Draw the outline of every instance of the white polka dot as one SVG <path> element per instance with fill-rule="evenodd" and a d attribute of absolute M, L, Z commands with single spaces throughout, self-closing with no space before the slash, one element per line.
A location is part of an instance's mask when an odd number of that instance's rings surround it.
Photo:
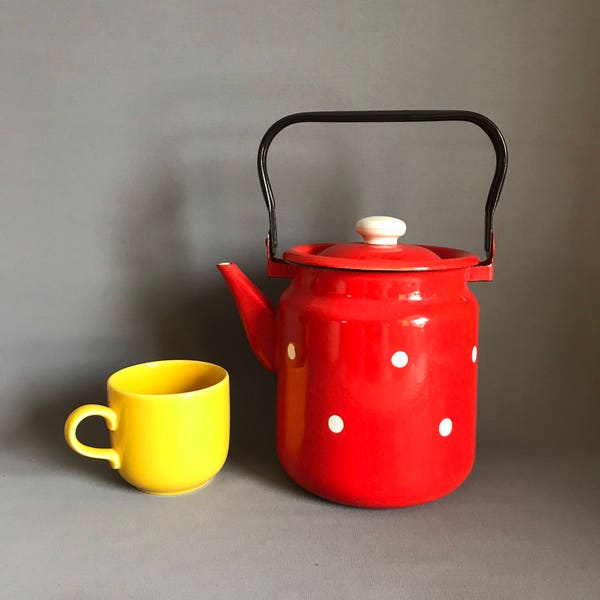
<path fill-rule="evenodd" d="M 449 418 L 444 418 L 439 424 L 438 428 L 439 432 L 442 437 L 446 437 L 449 436 L 452 431 L 453 425 L 452 420 Z"/>
<path fill-rule="evenodd" d="M 473 363 L 475 363 L 477 360 L 477 347 L 475 344 L 472 349 L 471 358 Z"/>
<path fill-rule="evenodd" d="M 405 367 L 408 363 L 408 356 L 406 352 L 402 351 L 396 351 L 392 356 L 391 361 L 394 367 L 401 368 Z"/>
<path fill-rule="evenodd" d="M 328 425 L 330 430 L 334 433 L 340 433 L 344 428 L 344 422 L 340 416 L 336 415 L 331 415 L 328 420 Z"/>
<path fill-rule="evenodd" d="M 295 347 L 293 343 L 289 343 L 287 347 L 287 353 L 290 360 L 294 360 L 296 356 L 296 351 Z"/>

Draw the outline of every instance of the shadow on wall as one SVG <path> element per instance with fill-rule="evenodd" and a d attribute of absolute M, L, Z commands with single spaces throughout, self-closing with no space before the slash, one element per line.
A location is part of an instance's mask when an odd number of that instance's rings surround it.
<path fill-rule="evenodd" d="M 129 307 L 125 320 L 140 329 L 139 336 L 147 336 L 155 350 L 153 358 L 191 358 L 213 362 L 224 366 L 231 374 L 231 437 L 229 461 L 257 476 L 286 487 L 290 484 L 277 462 L 275 451 L 275 417 L 276 375 L 264 370 L 251 352 L 231 295 L 216 268 L 217 263 L 227 260 L 238 262 L 256 284 L 275 305 L 288 282 L 283 280 L 270 280 L 266 277 L 265 238 L 268 221 L 257 178 L 255 163 L 258 132 L 225 132 L 220 128 L 197 133 L 198 139 L 186 137 L 185 151 L 172 139 L 167 159 L 145 168 L 141 181 L 148 184 L 136 187 L 124 197 L 122 219 L 114 237 L 129 299 Z M 322 200 L 343 193 L 347 207 L 352 198 L 347 187 L 350 177 L 339 178 L 339 171 L 319 182 L 316 201 L 306 212 L 309 222 L 318 222 L 322 213 Z M 297 170 L 293 161 L 279 169 L 280 179 L 291 178 Z M 153 181 L 143 178 L 148 173 L 153 173 Z"/>
<path fill-rule="evenodd" d="M 260 133 L 237 134 L 231 139 L 219 138 L 226 148 L 219 148 L 213 131 L 195 133 L 208 141 L 204 145 L 194 137 L 192 147 L 188 135 L 184 153 L 176 137 L 141 167 L 139 175 L 122 195 L 109 249 L 115 259 L 115 283 L 124 301 L 115 306 L 120 330 L 115 339 L 127 340 L 122 348 L 106 348 L 97 362 L 56 374 L 57 385 L 43 385 L 43 391 L 27 390 L 32 409 L 8 440 L 26 460 L 37 462 L 43 468 L 72 471 L 81 476 L 89 475 L 115 485 L 126 486 L 102 461 L 81 458 L 67 447 L 62 432 L 67 414 L 81 403 L 106 403 L 105 379 L 111 372 L 128 364 L 168 358 L 190 358 L 214 362 L 227 368 L 231 376 L 231 440 L 229 462 L 271 485 L 296 490 L 278 465 L 275 453 L 275 416 L 276 374 L 264 371 L 249 349 L 235 305 L 215 265 L 224 260 L 236 260 L 274 303 L 287 285 L 287 281 L 266 279 L 264 239 L 268 223 L 256 175 L 255 155 Z M 321 179 L 311 192 L 316 195 L 314 204 L 305 210 L 308 223 L 319 224 L 323 201 L 341 194 L 347 207 L 352 201 L 347 177 L 332 169 L 330 178 Z M 85 420 L 78 430 L 80 440 L 94 446 L 109 446 L 109 438 L 103 419 L 96 417 Z M 286 181 L 286 170 L 294 171 L 294 165 L 279 166 L 279 180 Z M 66 373 L 82 373 L 74 380 Z"/>
<path fill-rule="evenodd" d="M 148 339 L 153 349 L 153 359 L 190 358 L 217 363 L 227 368 L 231 377 L 231 439 L 230 460 L 263 458 L 271 450 L 275 387 L 274 377 L 262 369 L 249 350 L 233 301 L 216 268 L 219 252 L 225 252 L 225 238 L 220 248 L 213 245 L 215 233 L 227 227 L 226 218 L 216 213 L 205 224 L 207 230 L 199 232 L 196 244 L 190 240 L 193 226 L 190 205 L 196 200 L 185 194 L 183 185 L 165 172 L 163 179 L 154 182 L 152 189 L 126 200 L 118 245 L 128 292 L 128 307 L 125 319 L 137 328 L 139 337 Z M 257 284 L 266 288 L 264 279 Z"/>

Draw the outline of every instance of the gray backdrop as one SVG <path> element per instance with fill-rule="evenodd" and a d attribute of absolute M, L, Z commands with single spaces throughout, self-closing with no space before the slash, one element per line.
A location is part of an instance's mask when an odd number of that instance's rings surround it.
<path fill-rule="evenodd" d="M 594 1 L 226 2 L 61 1 L 0 3 L 0 182 L 2 212 L 0 218 L 0 490 L 4 587 L 15 597 L 110 597 L 120 593 L 186 597 L 206 588 L 210 597 L 505 597 L 588 597 L 599 583 L 598 444 L 600 440 L 598 278 L 598 5 Z M 502 129 L 509 146 L 509 173 L 495 219 L 497 246 L 496 282 L 472 285 L 481 305 L 479 420 L 480 465 L 462 490 L 440 503 L 404 511 L 357 511 L 323 503 L 302 493 L 285 478 L 274 458 L 274 376 L 263 371 L 248 348 L 234 306 L 214 265 L 225 260 L 237 261 L 274 300 L 285 284 L 266 280 L 264 246 L 267 218 L 255 171 L 256 147 L 267 126 L 284 114 L 304 110 L 397 108 L 470 109 L 489 115 Z M 448 124 L 302 125 L 285 131 L 272 146 L 271 173 L 278 202 L 281 248 L 301 241 L 354 240 L 353 222 L 368 214 L 393 214 L 408 222 L 407 241 L 464 247 L 482 254 L 483 205 L 494 165 L 490 141 L 472 124 Z M 82 403 L 103 402 L 106 375 L 127 364 L 168 357 L 199 358 L 223 364 L 232 375 L 232 442 L 229 463 L 210 489 L 184 498 L 161 502 L 128 489 L 106 465 L 75 456 L 65 446 L 61 430 L 68 411 Z M 81 438 L 100 444 L 108 440 L 102 423 L 93 421 L 80 426 Z M 533 522 L 523 515 L 541 506 Z"/>

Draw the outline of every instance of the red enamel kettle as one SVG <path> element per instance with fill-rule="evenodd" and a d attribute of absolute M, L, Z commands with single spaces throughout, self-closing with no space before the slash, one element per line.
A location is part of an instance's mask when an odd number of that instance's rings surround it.
<path fill-rule="evenodd" d="M 269 276 L 290 278 L 291 282 L 275 309 L 232 262 L 218 265 L 235 298 L 251 346 L 265 368 L 278 372 L 277 413 L 277 451 L 283 467 L 298 484 L 321 497 L 344 504 L 367 507 L 404 507 L 437 499 L 456 489 L 469 475 L 475 455 L 478 336 L 478 304 L 467 283 L 492 280 L 494 255 L 492 220 L 507 170 L 507 147 L 497 125 L 481 114 L 465 111 L 354 111 L 302 113 L 285 116 L 270 127 L 261 141 L 258 154 L 259 177 L 269 216 L 267 265 Z M 283 128 L 298 122 L 404 122 L 409 121 L 465 121 L 478 125 L 491 139 L 496 155 L 496 167 L 485 208 L 485 260 L 465 251 L 451 248 L 397 243 L 406 230 L 403 221 L 387 217 L 369 217 L 356 223 L 364 242 L 303 244 L 289 249 L 278 259 L 274 198 L 267 171 L 267 153 L 272 140 Z"/>

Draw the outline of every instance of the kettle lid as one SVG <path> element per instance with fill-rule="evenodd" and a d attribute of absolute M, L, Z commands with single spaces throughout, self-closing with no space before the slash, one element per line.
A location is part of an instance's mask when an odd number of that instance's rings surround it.
<path fill-rule="evenodd" d="M 348 270 L 377 271 L 421 271 L 455 269 L 477 265 L 480 261 L 477 256 L 462 250 L 435 246 L 398 243 L 398 239 L 406 233 L 406 224 L 402 219 L 386 216 L 371 216 L 360 219 L 356 224 L 356 231 L 363 238 L 363 242 L 345 243 L 325 243 L 309 244 L 292 247 L 283 253 L 283 259 L 289 263 L 313 267 Z"/>

